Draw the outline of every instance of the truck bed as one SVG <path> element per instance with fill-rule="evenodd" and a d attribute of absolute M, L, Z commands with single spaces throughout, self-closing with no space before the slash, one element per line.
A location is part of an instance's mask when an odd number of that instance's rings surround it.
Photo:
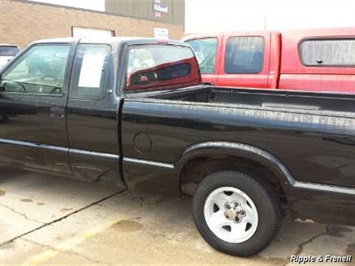
<path fill-rule="evenodd" d="M 169 91 L 158 91 L 143 93 L 139 93 L 134 97 L 145 98 L 164 99 L 189 103 L 198 103 L 203 104 L 205 103 L 214 104 L 210 106 L 222 105 L 238 107 L 242 108 L 265 109 L 269 110 L 274 109 L 282 111 L 291 111 L 304 113 L 311 112 L 334 112 L 343 117 L 354 117 L 355 109 L 355 95 L 348 94 L 318 93 L 306 92 L 302 93 L 295 91 L 263 90 L 254 90 L 239 88 L 222 88 L 205 85 L 198 86 Z"/>

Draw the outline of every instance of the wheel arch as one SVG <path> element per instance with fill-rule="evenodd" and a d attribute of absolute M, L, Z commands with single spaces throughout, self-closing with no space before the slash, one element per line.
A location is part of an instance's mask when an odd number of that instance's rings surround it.
<path fill-rule="evenodd" d="M 184 179 L 184 175 L 187 169 L 186 169 L 191 163 L 203 158 L 208 158 L 204 163 L 208 163 L 208 160 L 213 161 L 222 161 L 228 158 L 229 164 L 215 166 L 216 169 L 211 169 L 211 172 L 218 170 L 223 170 L 223 166 L 229 168 L 233 167 L 233 163 L 239 162 L 245 166 L 248 164 L 251 166 L 260 166 L 259 170 L 267 170 L 273 177 L 277 179 L 278 183 L 282 186 L 282 190 L 286 193 L 289 187 L 295 185 L 295 180 L 291 173 L 281 160 L 269 152 L 254 146 L 240 143 L 226 142 L 206 142 L 195 144 L 186 149 L 176 164 L 176 168 L 179 175 L 180 189 L 182 189 Z M 250 169 L 247 171 L 257 174 L 256 169 Z"/>

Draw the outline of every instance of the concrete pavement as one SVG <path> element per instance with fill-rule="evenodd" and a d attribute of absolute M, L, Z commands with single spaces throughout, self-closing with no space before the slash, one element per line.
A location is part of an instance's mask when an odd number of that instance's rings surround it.
<path fill-rule="evenodd" d="M 135 194 L 110 187 L 50 176 L 17 171 L 4 167 L 0 167 L 0 265 L 46 265 L 50 264 L 63 265 L 85 264 L 112 265 L 153 264 L 169 265 L 174 264 L 181 264 L 199 265 L 203 264 L 244 265 L 298 265 L 290 262 L 290 255 L 314 256 L 325 255 L 353 255 L 352 265 L 355 265 L 355 228 L 351 227 L 295 222 L 288 217 L 284 218 L 281 230 L 274 242 L 263 252 L 251 258 L 238 258 L 222 254 L 212 249 L 200 236 L 194 226 L 191 215 L 191 198 L 164 198 L 158 195 L 146 194 Z M 325 265 L 351 265 L 351 263 L 328 263 Z"/>

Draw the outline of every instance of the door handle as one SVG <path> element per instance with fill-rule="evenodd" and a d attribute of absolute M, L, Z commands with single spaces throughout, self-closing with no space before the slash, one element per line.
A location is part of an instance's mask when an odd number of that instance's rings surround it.
<path fill-rule="evenodd" d="M 50 114 L 50 117 L 53 118 L 64 118 L 64 114 Z"/>
<path fill-rule="evenodd" d="M 65 112 L 65 108 L 57 107 L 51 107 L 50 110 L 50 118 L 64 118 Z"/>

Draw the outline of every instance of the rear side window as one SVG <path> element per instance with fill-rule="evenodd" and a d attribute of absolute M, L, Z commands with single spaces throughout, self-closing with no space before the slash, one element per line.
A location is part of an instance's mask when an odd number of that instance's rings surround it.
<path fill-rule="evenodd" d="M 217 39 L 215 38 L 206 38 L 204 39 L 199 39 L 188 41 L 188 42 L 193 49 L 197 58 L 199 64 L 200 70 L 202 74 L 211 74 L 215 72 L 216 50 L 217 52 Z"/>
<path fill-rule="evenodd" d="M 79 44 L 75 58 L 70 93 L 70 98 L 85 99 L 99 99 L 103 98 L 105 92 L 109 69 L 109 63 L 111 47 L 105 44 Z"/>
<path fill-rule="evenodd" d="M 300 55 L 301 61 L 304 65 L 309 66 L 348 66 L 355 67 L 355 39 L 308 39 L 301 42 L 300 47 Z"/>
<path fill-rule="evenodd" d="M 225 73 L 230 74 L 256 74 L 261 72 L 263 67 L 264 49 L 264 41 L 263 37 L 255 36 L 249 37 L 232 37 L 228 39 L 226 47 L 225 59 L 225 63 L 224 67 Z"/>
<path fill-rule="evenodd" d="M 18 52 L 19 54 L 20 49 L 15 46 L 0 46 L 0 56 L 13 56 L 17 55 Z"/>
<path fill-rule="evenodd" d="M 200 83 L 200 78 L 198 64 L 196 59 L 190 47 L 166 45 L 137 45 L 129 48 L 128 54 L 127 77 L 126 91 L 152 90 L 195 85 Z"/>

